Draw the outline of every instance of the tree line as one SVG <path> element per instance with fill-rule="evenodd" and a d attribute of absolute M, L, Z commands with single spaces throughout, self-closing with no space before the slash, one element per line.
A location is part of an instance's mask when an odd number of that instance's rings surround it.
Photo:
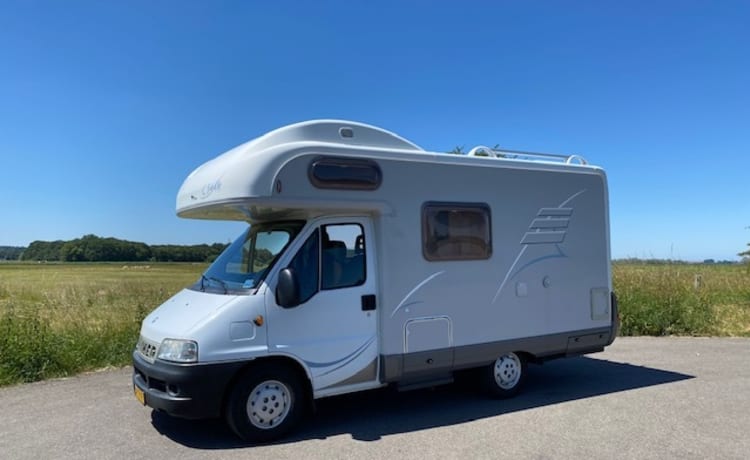
<path fill-rule="evenodd" d="M 162 262 L 212 262 L 228 245 L 219 243 L 194 245 L 150 245 L 140 242 L 135 242 L 113 238 L 104 238 L 93 235 L 86 235 L 81 238 L 67 241 L 35 241 L 16 255 L 15 260 L 32 261 L 96 262 L 106 262 L 110 261 L 125 262 L 157 261 Z"/>
<path fill-rule="evenodd" d="M 24 251 L 25 247 L 4 246 L 0 246 L 0 260 L 19 260 L 21 253 Z"/>

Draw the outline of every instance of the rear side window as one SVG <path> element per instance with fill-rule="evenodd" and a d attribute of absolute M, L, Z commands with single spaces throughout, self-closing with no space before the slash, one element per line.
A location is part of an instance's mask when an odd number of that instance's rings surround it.
<path fill-rule="evenodd" d="M 488 259 L 492 254 L 491 233 L 491 219 L 489 206 L 485 204 L 459 203 L 437 203 L 431 202 L 424 205 L 422 211 L 423 256 L 430 261 L 459 260 L 475 260 Z"/>
<path fill-rule="evenodd" d="M 375 190 L 380 186 L 382 179 L 382 173 L 378 165 L 373 160 L 342 158 L 323 157 L 312 160 L 308 173 L 311 182 L 316 188 L 331 189 L 358 190 Z"/>

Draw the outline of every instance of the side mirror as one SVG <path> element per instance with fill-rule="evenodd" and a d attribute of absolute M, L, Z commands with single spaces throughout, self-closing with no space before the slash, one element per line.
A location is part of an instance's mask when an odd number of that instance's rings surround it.
<path fill-rule="evenodd" d="M 298 306 L 300 303 L 299 281 L 293 268 L 285 268 L 279 273 L 276 290 L 276 301 L 278 305 L 284 308 L 290 308 Z"/>

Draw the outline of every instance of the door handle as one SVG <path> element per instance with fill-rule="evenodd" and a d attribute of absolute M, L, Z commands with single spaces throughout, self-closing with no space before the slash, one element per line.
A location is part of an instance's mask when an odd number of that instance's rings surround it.
<path fill-rule="evenodd" d="M 363 295 L 361 299 L 361 305 L 362 311 L 371 311 L 376 309 L 376 296 L 374 295 Z"/>

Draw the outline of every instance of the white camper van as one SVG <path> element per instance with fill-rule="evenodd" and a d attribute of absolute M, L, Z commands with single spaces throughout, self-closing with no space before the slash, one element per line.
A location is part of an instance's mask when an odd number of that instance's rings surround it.
<path fill-rule="evenodd" d="M 607 184 L 604 171 L 579 157 L 477 148 L 462 156 L 430 152 L 386 130 L 350 121 L 322 120 L 299 123 L 274 130 L 206 162 L 187 177 L 177 196 L 177 215 L 188 218 L 246 221 L 249 226 L 194 283 L 171 298 L 145 318 L 133 357 L 135 397 L 143 404 L 182 418 L 225 417 L 232 430 L 245 439 L 263 441 L 279 437 L 297 423 L 314 399 L 391 385 L 404 389 L 448 383 L 459 370 L 476 369 L 475 378 L 495 397 L 515 395 L 525 380 L 526 363 L 599 351 L 614 341 L 619 321 L 611 283 Z"/>

